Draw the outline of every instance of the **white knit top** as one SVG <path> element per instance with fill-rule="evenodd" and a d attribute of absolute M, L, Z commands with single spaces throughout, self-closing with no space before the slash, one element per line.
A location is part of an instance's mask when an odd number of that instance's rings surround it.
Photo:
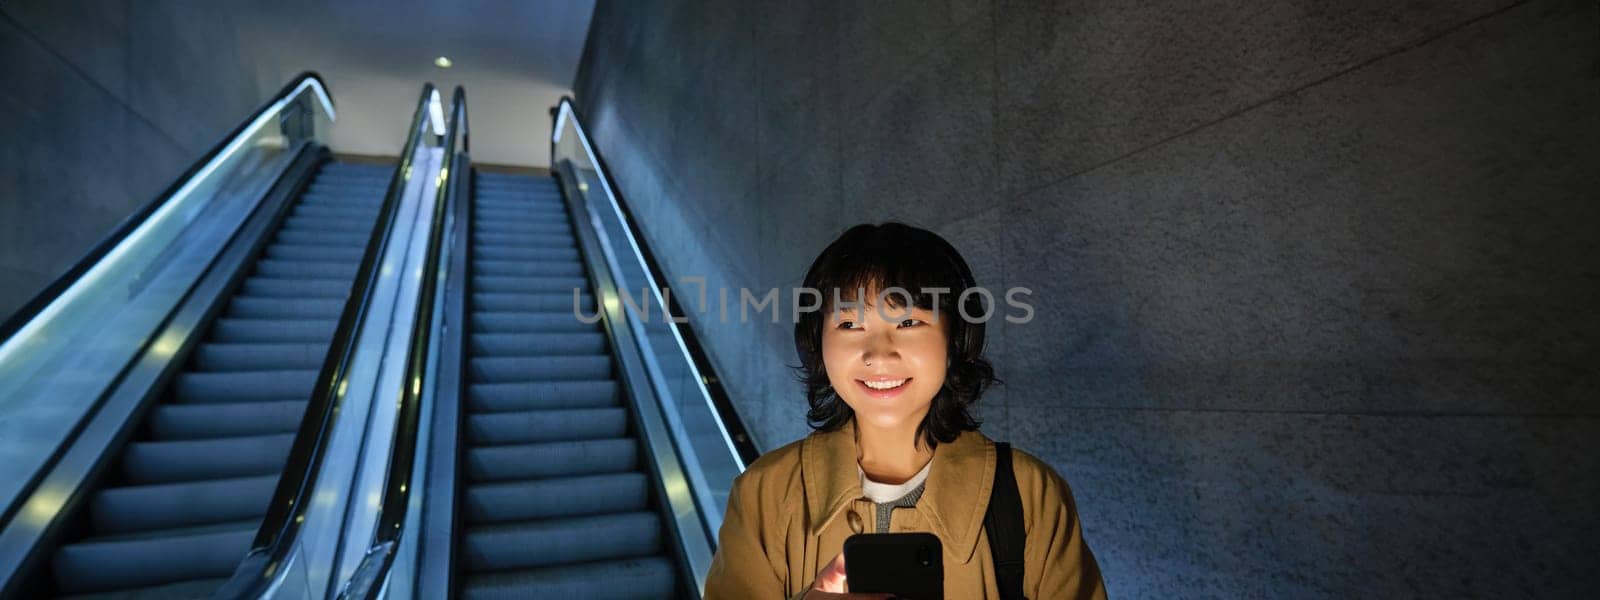
<path fill-rule="evenodd" d="M 889 503 L 900 499 L 922 484 L 927 477 L 932 464 L 931 459 L 918 473 L 904 483 L 898 484 L 887 484 L 874 481 L 867 477 L 858 463 L 857 468 L 864 495 L 875 503 Z"/>

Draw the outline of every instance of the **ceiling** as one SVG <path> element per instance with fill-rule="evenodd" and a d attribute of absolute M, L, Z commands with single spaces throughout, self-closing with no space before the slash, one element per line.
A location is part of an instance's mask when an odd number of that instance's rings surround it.
<path fill-rule="evenodd" d="M 547 166 L 551 123 L 548 109 L 571 90 L 593 10 L 594 0 L 468 0 L 452 2 L 349 0 L 338 1 L 285 0 L 259 6 L 240 28 L 255 48 L 271 48 L 269 64 L 262 65 L 263 89 L 273 89 L 300 71 L 313 70 L 323 74 L 337 102 L 339 118 L 329 139 L 334 152 L 394 156 L 402 145 L 423 82 L 433 82 L 447 101 L 453 86 L 464 85 L 468 100 L 473 161 L 479 163 L 531 166 Z M 446 56 L 454 63 L 448 70 L 434 65 L 436 57 Z"/>

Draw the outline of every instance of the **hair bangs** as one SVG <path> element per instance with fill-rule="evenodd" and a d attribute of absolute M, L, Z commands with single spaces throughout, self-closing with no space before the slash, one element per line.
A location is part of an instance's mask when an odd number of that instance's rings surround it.
<path fill-rule="evenodd" d="M 955 295 L 961 289 L 952 289 L 952 283 L 961 281 L 962 276 L 947 263 L 931 259 L 925 252 L 919 253 L 917 244 L 884 244 L 892 238 L 871 238 L 862 236 L 855 244 L 840 248 L 833 261 L 818 270 L 814 288 L 822 295 L 822 311 L 828 315 L 844 304 L 875 306 L 880 298 L 889 309 L 906 309 L 907 299 L 915 308 L 949 314 L 955 310 Z"/>

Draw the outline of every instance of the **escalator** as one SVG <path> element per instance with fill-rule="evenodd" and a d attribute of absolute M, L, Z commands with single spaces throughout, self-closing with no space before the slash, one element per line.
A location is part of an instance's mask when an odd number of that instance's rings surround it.
<path fill-rule="evenodd" d="M 669 326 L 635 321 L 618 309 L 618 290 L 653 285 L 632 235 L 601 224 L 608 199 L 582 195 L 602 188 L 593 169 L 577 175 L 568 159 L 559 178 L 483 173 L 470 166 L 464 91 L 456 88 L 447 123 L 438 90 L 425 84 L 397 166 L 337 162 L 317 137 L 335 115 L 319 76 L 307 73 L 297 78 L 35 301 L 18 328 L 0 326 L 0 397 L 7 397 L 4 419 L 47 426 L 31 447 L 0 438 L 13 481 L 0 484 L 0 598 L 524 597 L 693 598 L 707 566 L 724 496 L 715 486 L 741 467 L 701 385 L 718 380 L 699 357 L 673 353 L 666 340 L 698 345 Z"/>
<path fill-rule="evenodd" d="M 180 373 L 174 377 L 105 474 L 68 525 L 66 536 L 49 561 L 50 583 L 59 595 L 115 593 L 119 597 L 188 597 L 209 595 L 229 578 L 255 538 L 302 418 L 380 209 L 394 167 L 324 161 L 254 263 Z"/>
<path fill-rule="evenodd" d="M 595 315 L 594 296 L 559 189 L 553 178 L 477 173 L 472 196 L 465 385 L 459 436 L 456 591 L 462 598 L 603 597 L 671 598 L 682 594 L 682 584 L 638 432 L 626 406 L 605 332 L 600 323 L 586 324 L 574 316 L 574 288 L 580 290 L 578 313 Z"/>

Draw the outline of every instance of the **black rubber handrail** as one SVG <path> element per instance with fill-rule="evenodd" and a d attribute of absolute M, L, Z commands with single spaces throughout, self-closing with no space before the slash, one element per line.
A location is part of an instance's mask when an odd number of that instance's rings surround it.
<path fill-rule="evenodd" d="M 63 293 L 135 229 L 175 195 L 180 189 L 258 118 L 276 103 L 287 97 L 307 79 L 316 81 L 332 101 L 332 93 L 320 75 L 313 71 L 305 71 L 298 75 L 243 120 L 198 160 L 192 164 L 165 189 L 123 220 L 75 263 L 0 324 L 0 344 L 4 343 Z"/>
<path fill-rule="evenodd" d="M 251 549 L 229 580 L 216 594 L 217 598 L 254 599 L 266 592 L 274 575 L 285 566 L 310 502 L 342 400 L 341 387 L 355 359 L 357 331 L 369 309 L 376 282 L 381 273 L 379 266 L 412 170 L 412 162 L 428 119 L 428 111 L 435 89 L 431 83 L 424 85 L 396 168 L 390 180 L 380 212 L 369 236 L 365 251 L 302 420 L 274 494 Z"/>
<path fill-rule="evenodd" d="M 720 378 L 690 323 L 681 323 L 678 330 L 710 396 L 714 407 L 743 462 L 746 466 L 759 457 L 760 453 L 721 382 Z M 686 316 L 677 299 L 679 294 L 669 292 L 672 286 L 643 235 L 636 219 L 598 148 L 589 147 L 590 153 L 623 214 L 624 226 L 635 233 L 634 238 L 652 277 L 662 289 L 658 290 L 666 301 L 669 315 Z M 584 119 L 570 96 L 563 96 L 552 112 L 552 125 L 556 126 L 561 106 L 566 105 L 580 128 L 586 130 Z M 552 169 L 556 167 L 555 141 L 552 135 L 551 149 Z"/>
<path fill-rule="evenodd" d="M 470 169 L 467 110 L 464 88 L 457 86 L 453 92 L 451 114 L 443 147 L 446 151 L 441 178 L 435 197 L 417 301 L 414 310 L 410 340 L 403 371 L 403 381 L 394 437 L 377 525 L 367 554 L 340 598 L 374 599 L 383 588 L 383 581 L 394 561 L 408 511 L 420 427 L 422 391 L 434 383 L 427 372 L 431 342 L 435 327 L 433 316 L 438 298 L 437 291 L 447 212 L 453 202 L 461 201 L 458 184 Z M 460 141 L 460 153 L 455 147 Z"/>

